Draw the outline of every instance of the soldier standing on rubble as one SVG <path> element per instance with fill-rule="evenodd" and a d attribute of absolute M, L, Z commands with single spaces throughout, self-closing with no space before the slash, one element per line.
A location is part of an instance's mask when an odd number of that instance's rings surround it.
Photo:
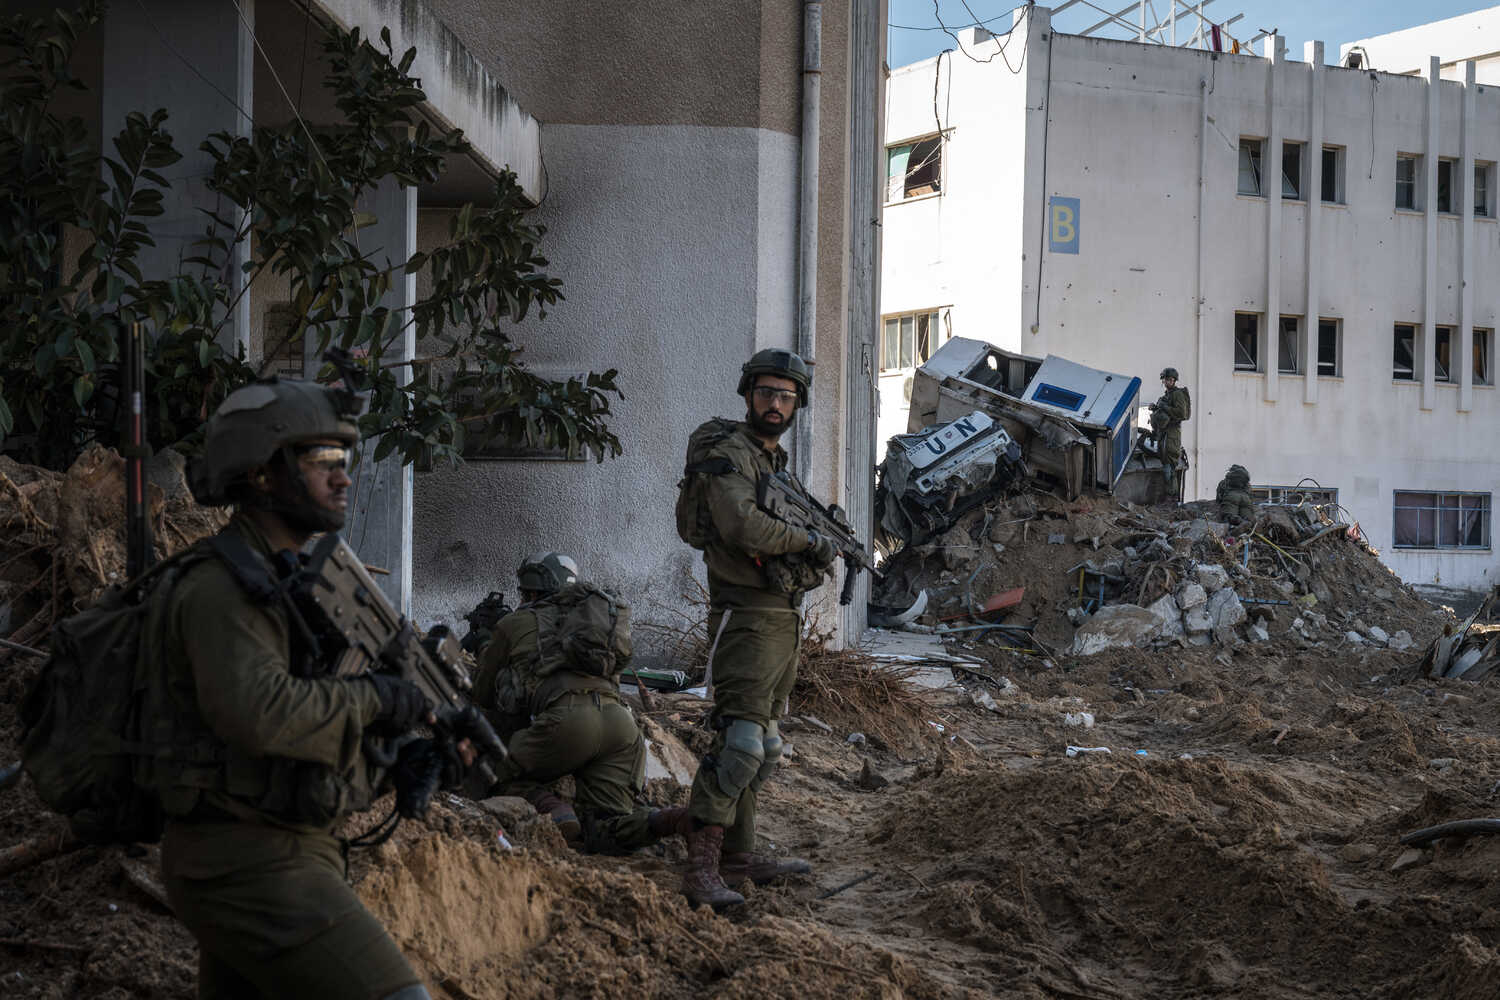
<path fill-rule="evenodd" d="M 337 530 L 344 522 L 350 479 L 344 470 L 358 433 L 342 397 L 312 382 L 269 380 L 231 392 L 208 424 L 203 458 L 192 467 L 192 491 L 201 504 L 237 506 L 233 519 L 214 540 L 220 557 L 190 558 L 174 584 L 155 593 L 142 642 L 143 662 L 160 664 L 153 704 L 169 706 L 142 725 L 161 753 L 145 759 L 141 781 L 158 792 L 167 818 L 161 853 L 163 878 L 173 909 L 199 943 L 199 997 L 315 997 L 325 1000 L 415 1000 L 429 996 L 406 958 L 346 882 L 347 844 L 332 833 L 339 819 L 371 804 L 379 776 L 361 751 L 366 729 L 388 736 L 405 733 L 429 715 L 421 690 L 388 674 L 336 677 L 324 673 L 276 595 L 253 597 L 240 579 L 276 579 L 277 553 L 290 560 L 316 532 Z"/>
<path fill-rule="evenodd" d="M 646 747 L 633 715 L 621 699 L 616 673 L 606 677 L 565 668 L 543 671 L 542 638 L 559 649 L 565 645 L 566 635 L 543 636 L 542 618 L 548 623 L 568 620 L 555 612 L 577 581 L 577 563 L 566 555 L 550 551 L 527 560 L 517 570 L 522 605 L 496 624 L 493 637 L 481 654 L 474 694 L 477 702 L 498 712 L 497 727 L 505 736 L 510 754 L 497 776 L 508 792 L 526 798 L 541 814 L 550 816 L 568 843 L 593 853 L 625 853 L 675 833 L 687 834 L 686 807 L 653 809 L 637 805 L 636 798 L 643 789 Z M 571 774 L 576 782 L 578 813 L 554 791 L 551 784 Z"/>
<path fill-rule="evenodd" d="M 678 530 L 683 539 L 703 551 L 710 598 L 708 625 L 714 706 L 710 719 L 717 736 L 695 775 L 690 798 L 689 864 L 682 889 L 691 901 L 720 907 L 745 901 L 725 884 L 748 878 L 759 885 L 785 875 L 811 871 L 804 859 L 776 859 L 754 851 L 758 791 L 774 770 L 783 748 L 777 725 L 795 681 L 802 623 L 799 609 L 804 591 L 818 585 L 836 553 L 829 539 L 795 529 L 762 511 L 755 500 L 758 477 L 786 469 L 787 455 L 777 441 L 788 430 L 810 391 L 810 371 L 803 358 L 784 349 L 758 351 L 743 367 L 737 390 L 748 406 L 744 423 L 715 419 L 693 433 L 678 502 Z"/>
<path fill-rule="evenodd" d="M 1169 500 L 1176 500 L 1179 486 L 1176 481 L 1177 465 L 1182 453 L 1181 424 L 1189 418 L 1191 413 L 1191 400 L 1187 389 L 1177 385 L 1178 373 L 1172 366 L 1161 370 L 1160 376 L 1165 392 L 1151 408 L 1151 427 L 1158 443 L 1158 453 L 1163 465 L 1163 477 Z"/>

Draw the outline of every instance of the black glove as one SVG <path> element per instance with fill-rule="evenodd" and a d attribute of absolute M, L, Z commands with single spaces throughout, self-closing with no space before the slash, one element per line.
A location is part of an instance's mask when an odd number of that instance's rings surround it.
<path fill-rule="evenodd" d="M 424 817 L 433 795 L 442 783 L 446 760 L 434 739 L 418 739 L 404 745 L 390 774 L 396 792 L 396 806 L 400 817 L 411 819 Z"/>
<path fill-rule="evenodd" d="M 382 728 L 394 735 L 403 733 L 424 722 L 430 707 L 424 694 L 417 686 L 393 674 L 378 672 L 364 675 L 374 685 L 380 700 L 380 711 L 375 720 L 382 724 Z"/>
<path fill-rule="evenodd" d="M 837 556 L 837 551 L 833 543 L 828 537 L 813 531 L 809 531 L 810 546 L 805 552 L 812 563 L 820 568 L 830 566 Z"/>

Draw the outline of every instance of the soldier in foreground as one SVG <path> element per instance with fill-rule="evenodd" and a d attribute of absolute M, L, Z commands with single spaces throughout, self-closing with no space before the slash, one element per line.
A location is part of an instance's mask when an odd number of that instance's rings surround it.
<path fill-rule="evenodd" d="M 1158 454 L 1163 464 L 1163 478 L 1169 500 L 1174 501 L 1178 498 L 1177 466 L 1182 454 L 1181 424 L 1191 416 L 1191 400 L 1187 389 L 1177 385 L 1178 373 L 1174 367 L 1163 368 L 1160 374 L 1164 389 L 1163 395 L 1151 407 L 1151 427 L 1158 444 Z"/>
<path fill-rule="evenodd" d="M 804 593 L 821 583 L 836 554 L 831 540 L 815 532 L 797 530 L 758 507 L 756 484 L 762 475 L 784 471 L 788 456 L 778 443 L 809 396 L 810 372 L 802 358 L 786 350 L 763 350 L 744 364 L 737 391 L 748 407 L 744 422 L 712 420 L 692 433 L 677 508 L 678 531 L 685 541 L 704 552 L 710 598 L 708 628 L 713 644 L 708 657 L 715 701 L 710 721 L 717 732 L 712 749 L 701 762 L 692 787 L 690 803 L 689 862 L 682 888 L 691 901 L 720 907 L 745 901 L 725 883 L 748 878 L 758 884 L 811 869 L 804 859 L 776 859 L 754 851 L 758 791 L 774 771 L 783 749 L 777 725 L 795 681 L 802 623 L 800 608 Z"/>
<path fill-rule="evenodd" d="M 159 665 L 169 717 L 150 719 L 147 737 L 180 752 L 155 757 L 148 783 L 158 789 L 167 819 L 162 845 L 162 871 L 172 907 L 200 944 L 199 995 L 204 998 L 317 996 L 322 1000 L 412 1000 L 429 997 L 413 968 L 345 881 L 347 845 L 332 833 L 339 819 L 372 803 L 380 776 L 361 751 L 366 732 L 393 737 L 432 717 L 418 687 L 390 675 L 328 676 L 313 659 L 280 600 L 252 597 L 225 557 L 191 560 L 172 586 L 154 593 L 142 655 Z M 291 560 L 315 533 L 341 528 L 347 505 L 347 461 L 358 431 L 331 391 L 314 383 L 270 380 L 241 388 L 227 398 L 208 424 L 204 456 L 191 472 L 194 494 L 205 505 L 235 504 L 235 516 L 214 542 L 263 573 Z"/>
<path fill-rule="evenodd" d="M 1242 465 L 1234 464 L 1229 468 L 1217 487 L 1216 500 L 1220 513 L 1229 523 L 1234 524 L 1252 520 L 1254 516 L 1254 499 L 1250 491 L 1250 477 L 1248 471 Z"/>
<path fill-rule="evenodd" d="M 549 815 L 570 844 L 592 853 L 627 853 L 674 833 L 686 833 L 686 808 L 653 809 L 636 804 L 644 785 L 645 743 L 630 710 L 621 699 L 617 677 L 630 656 L 628 608 L 608 592 L 577 581 L 577 564 L 567 556 L 551 552 L 533 557 L 517 569 L 522 606 L 499 621 L 481 657 L 474 697 L 481 704 L 494 707 L 501 731 L 507 734 L 510 757 L 497 776 L 508 792 L 526 798 L 542 814 Z M 551 784 L 570 774 L 575 780 L 577 811 L 553 791 Z"/>

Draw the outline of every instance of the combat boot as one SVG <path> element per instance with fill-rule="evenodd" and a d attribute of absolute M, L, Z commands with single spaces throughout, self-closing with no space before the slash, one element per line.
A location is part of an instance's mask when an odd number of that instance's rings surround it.
<path fill-rule="evenodd" d="M 725 881 L 737 884 L 747 878 L 757 885 L 764 885 L 784 876 L 810 873 L 810 865 L 806 860 L 798 858 L 777 858 L 753 852 L 723 853 L 720 858 L 719 869 Z"/>
<path fill-rule="evenodd" d="M 707 904 L 716 910 L 728 906 L 744 903 L 744 896 L 727 887 L 719 871 L 719 862 L 725 830 L 722 826 L 706 825 L 687 832 L 688 866 L 683 878 L 682 891 L 694 905 Z"/>
<path fill-rule="evenodd" d="M 549 816 L 569 846 L 579 849 L 583 841 L 581 824 L 572 806 L 554 793 L 546 792 L 535 797 L 531 802 L 538 813 Z"/>
<path fill-rule="evenodd" d="M 692 831 L 692 821 L 687 808 L 678 806 L 654 809 L 650 812 L 648 818 L 648 828 L 651 834 L 658 839 L 674 835 L 680 835 L 686 838 Z"/>

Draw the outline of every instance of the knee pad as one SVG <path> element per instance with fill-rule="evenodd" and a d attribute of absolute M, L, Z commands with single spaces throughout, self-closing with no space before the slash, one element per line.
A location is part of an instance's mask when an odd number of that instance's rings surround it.
<path fill-rule="evenodd" d="M 756 781 L 762 783 L 767 780 L 778 765 L 783 752 L 784 742 L 779 733 L 779 728 L 777 722 L 773 720 L 767 725 L 762 743 L 763 753 L 763 761 L 758 771 Z"/>
<path fill-rule="evenodd" d="M 719 751 L 716 774 L 719 785 L 725 794 L 737 796 L 749 786 L 761 769 L 765 756 L 765 728 L 749 720 L 733 719 L 726 729 L 724 736 L 724 748 Z"/>

